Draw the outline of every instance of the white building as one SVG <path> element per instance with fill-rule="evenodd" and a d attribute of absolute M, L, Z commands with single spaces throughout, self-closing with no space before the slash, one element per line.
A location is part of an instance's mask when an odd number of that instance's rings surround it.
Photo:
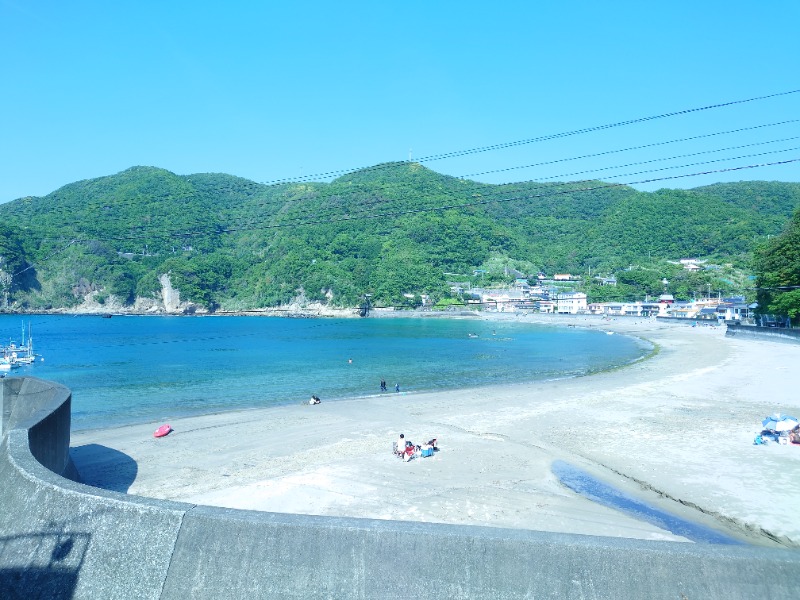
<path fill-rule="evenodd" d="M 574 314 L 586 312 L 587 308 L 587 297 L 585 293 L 579 292 L 569 292 L 556 295 L 557 314 Z"/>
<path fill-rule="evenodd" d="M 524 301 L 525 297 L 521 290 L 505 289 L 503 290 L 492 290 L 484 291 L 481 295 L 481 300 L 487 310 L 496 310 L 499 312 L 514 312 L 517 304 Z"/>
<path fill-rule="evenodd" d="M 610 316 L 634 316 L 641 317 L 666 316 L 670 305 L 657 302 L 645 302 L 638 301 L 634 302 L 619 302 L 593 303 L 588 306 L 589 313 Z"/>

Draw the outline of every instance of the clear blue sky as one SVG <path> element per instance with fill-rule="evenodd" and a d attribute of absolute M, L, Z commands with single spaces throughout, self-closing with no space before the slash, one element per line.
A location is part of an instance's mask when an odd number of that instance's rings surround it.
<path fill-rule="evenodd" d="M 0 95 L 0 203 L 28 195 L 42 196 L 72 181 L 113 174 L 135 165 L 159 166 L 179 174 L 222 172 L 265 182 L 490 146 L 693 108 L 800 89 L 800 1 L 772 1 L 572 2 L 269 2 L 0 0 L 2 88 Z M 518 167 L 800 118 L 800 92 L 770 99 L 425 163 L 436 171 L 494 183 L 537 179 L 633 181 L 800 157 L 800 140 L 775 141 L 800 135 L 800 124 L 793 123 L 522 169 Z M 800 161 L 792 164 L 637 185 L 641 189 L 692 187 L 718 181 L 762 179 L 800 181 Z M 662 160 L 702 151 L 708 154 Z"/>

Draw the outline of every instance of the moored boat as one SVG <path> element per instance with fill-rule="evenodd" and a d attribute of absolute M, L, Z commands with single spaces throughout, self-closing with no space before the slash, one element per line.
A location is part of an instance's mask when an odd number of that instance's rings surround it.
<path fill-rule="evenodd" d="M 37 357 L 34 351 L 32 339 L 30 332 L 30 325 L 26 342 L 24 323 L 22 329 L 22 342 L 19 346 L 11 340 L 7 346 L 1 346 L 2 357 L 0 360 L 0 371 L 34 363 Z"/>

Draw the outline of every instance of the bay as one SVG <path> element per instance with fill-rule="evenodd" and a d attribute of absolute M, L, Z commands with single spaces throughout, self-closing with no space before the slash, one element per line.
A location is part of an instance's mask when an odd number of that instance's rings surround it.
<path fill-rule="evenodd" d="M 73 430 L 168 420 L 196 414 L 306 402 L 313 393 L 325 402 L 380 394 L 380 380 L 385 378 L 391 395 L 399 384 L 401 394 L 512 383 L 534 385 L 539 381 L 584 375 L 637 361 L 652 349 L 641 340 L 575 327 L 552 327 L 518 321 L 481 320 L 473 318 L 436 318 L 298 319 L 271 317 L 206 317 L 116 316 L 109 319 L 96 316 L 30 316 L 0 315 L 0 342 L 20 341 L 22 325 L 31 329 L 36 352 L 44 359 L 13 371 L 9 376 L 33 376 L 63 384 L 73 392 Z"/>

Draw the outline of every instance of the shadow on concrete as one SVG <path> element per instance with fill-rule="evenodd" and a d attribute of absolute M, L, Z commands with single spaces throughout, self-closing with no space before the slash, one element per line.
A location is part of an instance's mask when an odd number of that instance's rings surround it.
<path fill-rule="evenodd" d="M 45 598 L 56 600 L 73 598 L 73 594 L 77 578 L 77 572 L 70 570 L 60 570 L 56 568 L 29 568 L 7 569 L 0 569 L 0 597 L 10 600 L 20 599 Z"/>
<path fill-rule="evenodd" d="M 0 562 L 6 566 L 0 569 L 0 599 L 29 599 L 33 598 L 64 599 L 73 597 L 77 582 L 78 574 L 82 566 L 91 536 L 86 533 L 33 533 L 0 537 Z"/>
<path fill-rule="evenodd" d="M 138 471 L 138 465 L 130 456 L 112 448 L 96 444 L 89 444 L 81 446 L 70 448 L 70 456 L 79 474 L 81 482 L 88 485 L 118 492 L 126 493 L 136 478 Z"/>

